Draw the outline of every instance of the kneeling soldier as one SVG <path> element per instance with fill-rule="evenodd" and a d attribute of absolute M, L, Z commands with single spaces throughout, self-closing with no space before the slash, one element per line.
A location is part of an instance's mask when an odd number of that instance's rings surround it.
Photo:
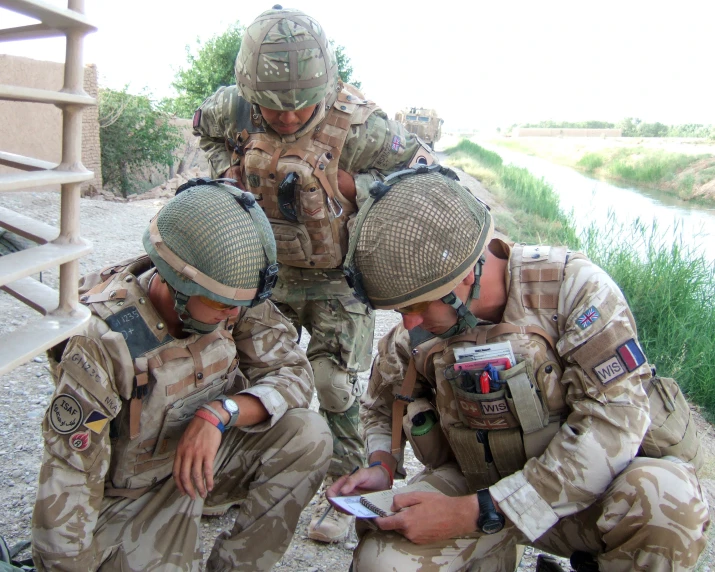
<path fill-rule="evenodd" d="M 268 570 L 288 548 L 301 511 L 316 492 L 329 467 L 333 441 L 324 419 L 307 409 L 313 389 L 313 376 L 304 352 L 292 341 L 297 337 L 294 328 L 267 299 L 276 276 L 275 244 L 267 219 L 250 194 L 220 184 L 205 184 L 184 189 L 156 215 L 143 237 L 147 253 L 83 278 L 79 297 L 94 313 L 87 331 L 52 351 L 57 361 L 57 388 L 43 423 L 45 446 L 33 523 L 33 555 L 39 570 L 197 570 L 201 561 L 199 522 L 202 514 L 219 514 L 240 503 L 234 527 L 218 537 L 208 562 L 208 570 Z"/>

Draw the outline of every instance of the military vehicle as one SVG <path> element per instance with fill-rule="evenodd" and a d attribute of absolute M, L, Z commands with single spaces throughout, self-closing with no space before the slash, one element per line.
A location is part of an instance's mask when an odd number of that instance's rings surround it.
<path fill-rule="evenodd" d="M 407 131 L 415 134 L 419 137 L 433 149 L 435 143 L 441 138 L 441 127 L 443 120 L 439 118 L 436 110 L 423 108 L 412 107 L 396 113 L 395 120 L 403 124 Z"/>

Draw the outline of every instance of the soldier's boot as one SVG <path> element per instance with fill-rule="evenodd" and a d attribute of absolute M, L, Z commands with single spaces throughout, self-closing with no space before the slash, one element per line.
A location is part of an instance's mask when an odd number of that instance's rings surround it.
<path fill-rule="evenodd" d="M 327 500 L 325 496 L 325 492 L 332 484 L 336 478 L 328 474 L 325 479 L 323 484 L 323 488 L 320 494 L 321 498 L 320 502 L 314 508 L 311 521 L 308 528 L 308 538 L 325 543 L 340 542 L 346 538 L 353 524 L 353 517 L 339 512 L 334 509 L 330 510 L 324 518 L 322 517 L 331 505 Z"/>
<path fill-rule="evenodd" d="M 202 511 L 202 516 L 221 516 L 227 513 L 232 506 L 240 504 L 240 500 L 234 500 L 208 506 L 210 505 L 204 504 Z"/>
<path fill-rule="evenodd" d="M 598 563 L 592 555 L 581 551 L 577 551 L 572 554 L 570 560 L 571 566 L 575 572 L 598 572 L 599 570 Z"/>

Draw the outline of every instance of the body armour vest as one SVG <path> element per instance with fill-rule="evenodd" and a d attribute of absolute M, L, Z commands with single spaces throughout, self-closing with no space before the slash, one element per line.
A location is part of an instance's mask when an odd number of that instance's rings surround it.
<path fill-rule="evenodd" d="M 348 239 L 347 223 L 356 207 L 339 193 L 337 176 L 340 154 L 352 125 L 363 124 L 376 108 L 375 103 L 365 100 L 353 86 L 345 86 L 319 126 L 291 143 L 284 143 L 276 136 L 261 132 L 248 134 L 243 146 L 246 187 L 253 193 L 269 219 L 275 236 L 278 262 L 286 265 L 303 268 L 339 268 L 347 251 Z M 279 202 L 293 211 L 286 215 L 286 208 L 280 208 Z"/>
<path fill-rule="evenodd" d="M 175 339 L 168 334 L 160 316 L 150 303 L 148 296 L 148 281 L 154 275 L 147 255 L 101 271 L 96 285 L 79 297 L 109 327 L 99 338 L 111 357 L 115 384 L 123 405 L 111 427 L 112 455 L 107 484 L 116 494 L 131 496 L 127 489 L 143 489 L 171 475 L 175 450 L 182 434 L 199 406 L 225 393 L 234 393 L 246 386 L 237 382 L 237 377 L 244 379 L 237 368 L 236 349 L 231 333 L 234 323 L 222 322 L 218 329 L 207 335 L 192 335 L 183 339 Z"/>
<path fill-rule="evenodd" d="M 433 338 L 413 348 L 415 371 L 423 375 L 427 368 L 434 372 L 436 383 L 434 402 L 441 432 L 435 437 L 447 441 L 472 491 L 486 487 L 522 468 L 529 457 L 541 456 L 568 413 L 563 386 L 561 380 L 563 369 L 553 344 L 558 332 L 554 321 L 567 253 L 566 248 L 530 247 L 517 246 L 513 249 L 510 261 L 511 281 L 504 320 L 509 323 L 478 326 L 461 335 L 445 340 Z M 502 373 L 504 382 L 499 390 L 482 393 L 466 391 L 461 378 L 467 373 L 454 371 L 454 348 L 510 341 L 517 365 Z M 415 401 L 408 406 L 406 415 L 401 419 L 404 430 L 415 451 L 432 449 L 417 442 L 411 429 L 413 412 L 420 408 L 420 396 L 415 396 Z M 434 459 L 423 459 L 423 464 L 434 465 Z"/>
<path fill-rule="evenodd" d="M 484 488 L 521 469 L 528 459 L 542 454 L 569 413 L 565 398 L 563 366 L 554 345 L 562 325 L 557 310 L 565 264 L 570 259 L 585 258 L 583 254 L 567 251 L 565 247 L 524 246 L 518 245 L 512 248 L 509 267 L 510 279 L 507 302 L 502 323 L 477 327 L 464 334 L 445 340 L 432 338 L 413 347 L 414 371 L 423 375 L 430 368 L 436 380 L 434 403 L 441 431 L 432 439 L 448 441 L 472 492 Z M 644 384 L 650 403 L 651 424 L 642 442 L 640 455 L 655 457 L 674 455 L 698 468 L 703 464 L 700 444 L 688 405 L 674 380 L 655 376 Z M 517 364 L 509 370 L 499 372 L 501 388 L 487 393 L 466 392 L 461 378 L 465 372 L 454 372 L 454 348 L 503 342 L 511 342 Z M 416 453 L 434 450 L 410 433 L 414 413 L 427 407 L 418 395 L 407 408 L 407 414 L 399 420 Z M 446 461 L 445 455 L 434 455 L 421 461 L 428 466 Z M 410 395 L 414 385 L 406 387 L 410 375 L 406 375 L 400 394 Z M 396 449 L 395 431 L 393 427 L 393 455 Z M 412 340 L 420 337 L 410 332 Z"/>

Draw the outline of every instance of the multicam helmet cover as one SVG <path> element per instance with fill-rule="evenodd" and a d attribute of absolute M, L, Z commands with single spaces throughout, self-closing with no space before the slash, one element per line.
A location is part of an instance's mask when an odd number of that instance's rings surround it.
<path fill-rule="evenodd" d="M 143 237 L 144 246 L 162 278 L 183 298 L 198 295 L 233 306 L 250 306 L 268 297 L 277 275 L 276 248 L 269 222 L 251 194 L 210 180 L 209 184 L 198 184 L 187 188 L 170 201 L 152 220 Z"/>
<path fill-rule="evenodd" d="M 349 249 L 345 264 L 346 274 L 359 296 L 361 292 L 373 307 L 381 309 L 393 309 L 423 301 L 437 300 L 449 294 L 478 263 L 493 233 L 493 223 L 488 207 L 458 182 L 455 174 L 451 170 L 435 165 L 395 173 L 371 189 L 371 197 L 362 207 L 351 236 Z"/>
<path fill-rule="evenodd" d="M 321 102 L 329 93 L 337 91 L 337 61 L 321 25 L 311 17 L 298 10 L 274 8 L 261 14 L 245 31 L 235 65 L 235 72 L 238 89 L 246 101 L 268 108 L 280 110 L 298 110 Z"/>

